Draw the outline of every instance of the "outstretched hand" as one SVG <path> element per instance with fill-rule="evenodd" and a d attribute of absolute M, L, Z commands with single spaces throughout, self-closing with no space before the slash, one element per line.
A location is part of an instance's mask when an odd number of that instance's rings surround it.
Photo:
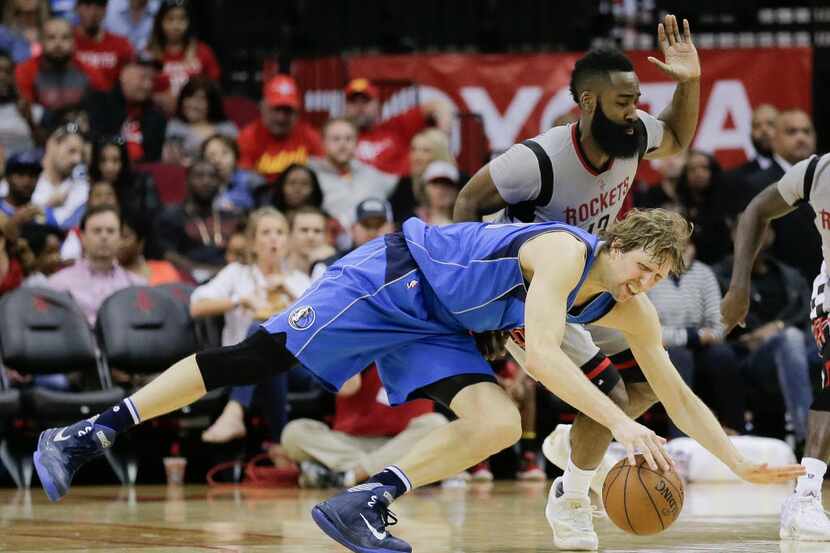
<path fill-rule="evenodd" d="M 665 61 L 649 56 L 648 60 L 659 68 L 675 81 L 683 82 L 699 78 L 701 74 L 700 62 L 697 51 L 692 41 L 688 20 L 683 19 L 683 34 L 681 34 L 676 17 L 672 15 L 667 15 L 663 23 L 658 24 L 658 42 Z"/>
<path fill-rule="evenodd" d="M 805 468 L 799 464 L 794 464 L 769 467 L 766 463 L 762 464 L 756 464 L 746 461 L 742 461 L 733 469 L 735 473 L 743 479 L 754 484 L 772 484 L 785 483 L 797 478 L 805 473 Z"/>

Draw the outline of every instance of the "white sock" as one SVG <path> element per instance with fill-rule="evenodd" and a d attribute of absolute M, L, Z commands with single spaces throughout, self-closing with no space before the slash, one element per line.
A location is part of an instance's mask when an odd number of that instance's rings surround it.
<path fill-rule="evenodd" d="M 571 457 L 569 456 L 568 464 L 563 476 L 563 488 L 564 494 L 574 496 L 584 497 L 588 496 L 589 488 L 592 479 L 596 472 L 596 469 L 590 470 L 584 470 L 577 467 L 573 462 Z"/>
<path fill-rule="evenodd" d="M 821 493 L 824 476 L 827 469 L 827 464 L 815 458 L 803 457 L 800 464 L 806 468 L 806 474 L 798 478 L 796 488 L 794 494 L 801 496 L 813 495 L 821 500 Z"/>

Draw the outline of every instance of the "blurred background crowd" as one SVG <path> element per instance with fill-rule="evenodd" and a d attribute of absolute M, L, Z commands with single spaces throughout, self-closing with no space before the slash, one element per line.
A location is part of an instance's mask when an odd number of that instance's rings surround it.
<path fill-rule="evenodd" d="M 653 49 L 657 21 L 667 10 L 689 19 L 700 50 L 775 49 L 797 53 L 810 75 L 807 106 L 750 100 L 743 156 L 737 162 L 700 147 L 650 165 L 631 186 L 627 206 L 666 207 L 680 211 L 696 225 L 686 273 L 660 283 L 650 294 L 664 324 L 664 342 L 676 366 L 731 433 L 781 437 L 797 448 L 804 442 L 811 391 L 807 366 L 821 363 L 809 329 L 809 287 L 821 263 L 820 244 L 809 205 L 774 224 L 753 271 L 753 297 L 746 328 L 727 337 L 720 322 L 719 301 L 731 274 L 731 234 L 737 217 L 755 195 L 830 139 L 816 130 L 830 125 L 830 113 L 821 101 L 830 90 L 830 13 L 813 2 L 796 9 L 773 2 L 718 2 L 718 7 L 652 0 L 573 2 L 421 2 L 417 3 L 286 1 L 267 9 L 259 2 L 160 0 L 4 0 L 0 38 L 0 294 L 7 296 L 29 289 L 36 312 L 45 288 L 64 293 L 98 342 L 107 335 L 98 318 L 115 294 L 155 287 L 183 300 L 195 347 L 238 343 L 256 323 L 290 306 L 336 259 L 414 216 L 436 225 L 452 223 L 454 201 L 469 175 L 502 150 L 487 118 L 438 94 L 420 93 L 417 80 L 358 73 L 342 61 L 352 55 L 465 52 L 488 53 L 577 52 L 608 41 L 629 50 Z M 265 450 L 277 467 L 300 466 L 300 483 L 307 486 L 345 486 L 377 471 L 414 439 L 452 415 L 424 400 L 390 409 L 374 368 L 370 367 L 332 397 L 300 368 L 260 385 L 226 391 L 199 410 L 164 418 L 136 431 L 130 456 L 140 461 L 139 481 L 159 478 L 161 457 L 172 453 L 193 459 L 188 476 L 197 481 L 217 462 Z M 0 483 L 18 480 L 19 454 L 39 429 L 59 416 L 42 398 L 70 404 L 75 413 L 95 412 L 95 398 L 70 399 L 89 390 L 128 392 L 152 375 L 112 361 L 93 378 L 69 364 L 54 372 L 9 355 L 5 347 L 0 391 L 19 391 L 20 402 L 1 411 Z M 540 440 L 558 423 L 572 420 L 572 410 L 538 388 L 511 360 L 496 362 L 501 381 L 521 407 L 525 432 L 520 445 L 458 478 L 545 478 Z M 37 317 L 1 309 L 2 323 L 37 329 Z M 678 436 L 657 406 L 644 419 L 670 436 Z M 308 76 L 319 59 L 335 60 L 333 74 Z M 139 292 L 136 302 L 121 302 L 124 317 L 147 309 Z M 576 112 L 564 109 L 553 124 L 570 125 Z M 115 471 L 123 481 L 137 476 Z"/>

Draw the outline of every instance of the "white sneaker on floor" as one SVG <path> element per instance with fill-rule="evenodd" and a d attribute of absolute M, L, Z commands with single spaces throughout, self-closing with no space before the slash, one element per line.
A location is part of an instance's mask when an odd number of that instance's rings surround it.
<path fill-rule="evenodd" d="M 556 547 L 563 550 L 580 551 L 594 551 L 598 549 L 598 538 L 593 526 L 593 517 L 599 516 L 595 507 L 591 505 L 589 497 L 575 497 L 565 496 L 562 487 L 562 478 L 560 477 L 554 480 L 548 495 L 548 499 L 545 511 L 546 517 L 553 531 L 553 540 Z"/>
<path fill-rule="evenodd" d="M 566 470 L 570 454 L 570 435 L 571 425 L 565 425 L 559 424 L 552 433 L 547 436 L 542 445 L 542 452 L 547 459 L 562 470 Z M 600 497 L 602 497 L 602 489 L 605 478 L 615 463 L 613 458 L 606 452 L 590 483 L 590 489 Z"/>
<path fill-rule="evenodd" d="M 782 506 L 780 525 L 780 538 L 786 540 L 815 541 L 830 541 L 830 520 L 824 509 L 820 498 L 812 495 L 800 496 L 794 494 L 789 496 Z"/>

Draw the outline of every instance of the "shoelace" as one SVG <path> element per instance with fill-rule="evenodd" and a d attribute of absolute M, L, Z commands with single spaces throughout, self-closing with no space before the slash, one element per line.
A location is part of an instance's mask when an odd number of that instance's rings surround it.
<path fill-rule="evenodd" d="M 398 523 L 398 519 L 396 515 L 383 504 L 378 504 L 376 509 L 381 519 L 383 525 L 383 529 L 389 526 L 393 526 Z"/>
<path fill-rule="evenodd" d="M 570 510 L 570 513 L 582 516 L 574 516 L 572 519 L 573 524 L 570 526 L 583 530 L 588 530 L 592 529 L 592 524 L 590 522 L 592 518 L 599 518 L 603 517 L 595 505 L 587 505 L 586 506 L 574 508 Z"/>

